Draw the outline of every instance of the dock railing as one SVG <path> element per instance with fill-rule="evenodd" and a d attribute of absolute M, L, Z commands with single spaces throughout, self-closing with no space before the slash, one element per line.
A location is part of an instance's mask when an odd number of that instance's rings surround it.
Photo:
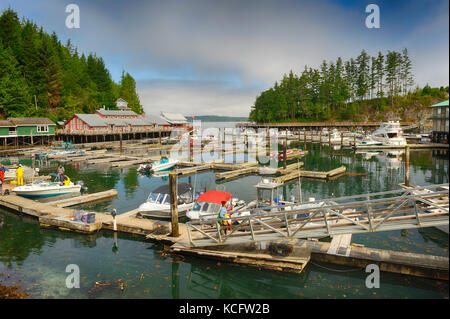
<path fill-rule="evenodd" d="M 303 238 L 318 238 L 341 234 L 372 232 L 447 225 L 449 221 L 448 196 L 448 184 L 442 184 L 391 191 L 349 196 L 315 202 L 321 205 L 307 208 L 298 208 L 298 204 L 283 206 L 270 207 L 264 207 L 251 210 L 249 215 L 229 218 L 234 225 L 230 227 L 220 225 L 217 219 L 208 219 L 186 222 L 189 242 L 191 246 L 210 246 L 267 240 Z M 227 227 L 230 233 L 224 232 Z"/>

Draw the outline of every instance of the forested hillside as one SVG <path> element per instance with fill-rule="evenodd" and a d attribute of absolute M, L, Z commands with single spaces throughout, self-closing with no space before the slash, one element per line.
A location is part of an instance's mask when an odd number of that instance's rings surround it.
<path fill-rule="evenodd" d="M 377 120 L 384 120 L 397 118 L 402 120 L 425 119 L 427 115 L 427 106 L 448 98 L 448 87 L 434 88 L 427 86 L 422 89 L 414 86 L 415 82 L 412 72 L 412 64 L 406 48 L 402 52 L 390 51 L 385 54 L 379 52 L 377 56 L 371 57 L 363 50 L 357 58 L 344 61 L 339 57 L 336 61 L 323 61 L 319 70 L 306 66 L 300 76 L 291 72 L 283 77 L 280 83 L 276 82 L 274 87 L 261 93 L 256 99 L 249 116 L 250 121 L 263 122 L 346 120 L 358 121 Z"/>
<path fill-rule="evenodd" d="M 16 12 L 9 9 L 0 14 L 0 118 L 15 117 L 26 117 L 49 116 L 53 121 L 70 118 L 74 113 L 90 113 L 104 105 L 108 107 L 114 107 L 114 101 L 119 97 L 125 99 L 131 109 L 138 113 L 142 113 L 142 108 L 137 94 L 135 81 L 129 73 L 123 71 L 120 83 L 114 82 L 102 58 L 92 53 L 88 55 L 78 52 L 77 48 L 69 40 L 64 46 L 54 32 L 50 35 L 31 21 L 24 19 L 20 21 Z"/>

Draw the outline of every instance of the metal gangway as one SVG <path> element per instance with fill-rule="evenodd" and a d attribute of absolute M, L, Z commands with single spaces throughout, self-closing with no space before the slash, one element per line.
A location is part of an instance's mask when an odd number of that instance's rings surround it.
<path fill-rule="evenodd" d="M 232 227 L 220 225 L 217 218 L 204 219 L 186 222 L 189 244 L 191 246 L 198 247 L 244 243 L 260 241 L 283 239 L 320 238 L 335 235 L 397 230 L 449 225 L 449 184 L 441 184 L 418 187 L 411 187 L 398 190 L 342 197 L 318 201 L 316 206 L 299 208 L 299 204 L 258 208 L 250 210 L 247 216 L 231 217 Z M 225 228 L 229 229 L 225 235 Z"/>

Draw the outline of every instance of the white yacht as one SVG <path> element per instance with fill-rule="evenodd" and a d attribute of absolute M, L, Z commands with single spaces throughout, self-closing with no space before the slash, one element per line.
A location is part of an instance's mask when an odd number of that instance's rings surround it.
<path fill-rule="evenodd" d="M 368 137 L 363 139 L 361 143 L 356 146 L 376 145 L 395 146 L 404 146 L 408 144 L 403 134 L 403 131 L 398 121 L 389 121 L 381 124 L 380 128 L 376 130 Z"/>

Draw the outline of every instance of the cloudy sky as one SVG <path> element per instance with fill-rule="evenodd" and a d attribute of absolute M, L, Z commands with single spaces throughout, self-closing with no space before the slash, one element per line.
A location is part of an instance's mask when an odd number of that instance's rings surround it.
<path fill-rule="evenodd" d="M 363 48 L 372 56 L 381 51 L 408 49 L 413 63 L 413 71 L 418 85 L 445 86 L 449 84 L 449 0 L 361 1 L 339 1 L 325 0 L 305 1 L 283 0 L 121 0 L 0 0 L 0 11 L 10 7 L 19 13 L 19 17 L 29 18 L 49 32 L 55 31 L 64 44 L 69 39 L 84 53 L 94 52 L 103 58 L 115 81 L 119 81 L 122 70 L 126 70 L 136 79 L 141 102 L 148 114 L 163 111 L 200 115 L 210 114 L 236 116 L 247 116 L 256 96 L 291 70 L 299 74 L 305 65 L 318 67 L 322 60 L 335 60 L 340 56 L 345 60 L 358 55 Z M 380 29 L 369 29 L 365 27 L 366 6 L 373 3 L 380 7 Z M 67 14 L 64 9 L 72 2 L 80 7 L 80 29 L 68 29 L 65 24 Z"/>

